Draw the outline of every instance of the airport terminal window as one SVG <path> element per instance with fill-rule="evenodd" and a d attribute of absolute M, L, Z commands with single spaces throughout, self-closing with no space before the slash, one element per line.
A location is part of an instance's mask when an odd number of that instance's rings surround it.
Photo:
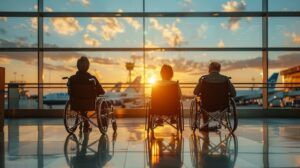
<path fill-rule="evenodd" d="M 257 94 L 257 101 L 251 101 L 249 97 L 243 101 L 237 103 L 238 107 L 250 107 L 261 108 L 261 89 L 259 84 L 246 84 L 249 83 L 262 83 L 262 69 L 261 65 L 262 63 L 261 52 L 214 52 L 210 51 L 196 52 L 189 51 L 175 52 L 167 51 L 165 52 L 147 52 L 146 57 L 146 78 L 150 80 L 148 82 L 152 82 L 151 80 L 160 80 L 161 78 L 159 74 L 160 70 L 162 64 L 168 64 L 172 65 L 174 72 L 173 80 L 178 80 L 181 84 L 182 92 L 186 101 L 190 101 L 193 96 L 193 90 L 200 77 L 208 73 L 208 66 L 211 61 L 219 61 L 222 65 L 222 74 L 230 76 L 232 81 L 238 92 L 238 100 L 246 94 Z M 184 107 L 188 109 L 188 106 Z M 147 92 L 151 90 L 146 90 Z"/>
<path fill-rule="evenodd" d="M 0 48 L 28 48 L 37 47 L 37 18 L 33 17 L 28 17 L 24 18 L 18 17 L 0 17 Z"/>
<path fill-rule="evenodd" d="M 27 1 L 21 0 L 0 0 L 0 11 L 16 11 L 21 12 L 25 11 L 32 12 L 37 11 L 37 0 L 25 0 Z"/>
<path fill-rule="evenodd" d="M 45 18 L 44 23 L 44 45 L 46 46 L 62 48 L 63 47 L 70 47 L 74 48 L 79 47 L 89 48 L 110 47 L 142 47 L 143 40 L 142 27 L 142 19 L 134 17 L 123 17 L 119 18 L 113 17 L 96 17 L 90 18 L 68 17 L 53 17 L 51 18 Z"/>
<path fill-rule="evenodd" d="M 286 108 L 299 107 L 299 103 L 298 100 L 300 99 L 299 95 L 300 83 L 299 77 L 300 75 L 299 71 L 300 53 L 295 51 L 285 52 L 279 51 L 277 52 L 269 52 L 269 76 L 273 75 L 277 73 L 279 77 L 277 81 L 273 82 L 275 84 L 270 84 L 269 92 L 269 106 L 275 108 L 282 107 Z"/>
<path fill-rule="evenodd" d="M 299 2 L 298 0 L 269 0 L 269 11 L 300 11 L 300 7 Z"/>
<path fill-rule="evenodd" d="M 262 19 L 255 17 L 223 17 L 215 18 L 203 17 L 199 18 L 191 17 L 176 17 L 171 18 L 167 17 L 154 17 L 152 18 L 146 18 L 146 46 L 153 47 L 214 47 L 220 48 L 233 47 L 261 47 L 261 24 Z"/>
<path fill-rule="evenodd" d="M 56 98 L 59 99 L 61 98 L 62 102 L 60 105 L 52 105 L 50 101 L 45 104 L 44 108 L 63 108 L 66 101 L 68 97 L 66 94 L 67 90 L 65 87 L 67 81 L 62 79 L 62 77 L 74 75 L 77 71 L 76 64 L 77 59 L 84 55 L 88 57 L 90 62 L 90 67 L 89 72 L 97 78 L 104 88 L 106 92 L 112 96 L 124 95 L 124 98 L 126 98 L 127 91 L 131 88 L 132 92 L 129 93 L 132 95 L 136 95 L 138 99 L 142 99 L 143 89 L 139 88 L 134 89 L 132 85 L 128 84 L 130 79 L 134 84 L 143 83 L 144 68 L 143 65 L 143 56 L 142 52 L 112 52 L 44 52 L 44 82 L 52 84 L 54 86 L 59 87 L 54 83 L 62 83 L 61 88 L 44 88 L 44 98 L 48 100 L 50 99 L 52 100 Z M 134 66 L 130 74 L 126 67 L 126 63 L 134 63 Z"/>
<path fill-rule="evenodd" d="M 37 13 L 37 0 L 22 1 L 18 0 L 0 0 L 0 53 L 1 65 L 7 69 L 6 82 L 22 78 L 28 83 L 38 83 L 38 58 L 43 58 L 43 74 L 40 78 L 45 87 L 42 93 L 44 97 L 51 93 L 66 93 L 65 82 L 60 78 L 73 74 L 76 70 L 75 64 L 78 57 L 85 55 L 91 59 L 91 72 L 100 78 L 100 82 L 112 85 L 121 82 L 123 83 L 121 91 L 125 90 L 128 85 L 124 85 L 129 79 L 125 63 L 136 63 L 132 75 L 132 80 L 137 76 L 141 76 L 141 83 L 146 82 L 146 96 L 150 93 L 148 88 L 154 81 L 159 79 L 159 72 L 161 64 L 166 63 L 171 64 L 175 70 L 174 80 L 195 85 L 200 75 L 204 73 L 209 61 L 216 60 L 222 62 L 224 74 L 232 77 L 233 83 L 247 83 L 247 87 L 238 88 L 247 94 L 255 92 L 255 100 L 246 100 L 238 101 L 239 107 L 254 103 L 261 105 L 262 92 L 257 83 L 262 83 L 264 42 L 263 34 L 268 34 L 268 70 L 269 78 L 268 83 L 276 78 L 272 75 L 278 73 L 276 83 L 296 80 L 298 78 L 282 78 L 281 71 L 297 66 L 297 61 L 300 48 L 299 16 L 289 13 L 300 9 L 297 0 L 238 0 L 234 1 L 222 0 L 167 0 L 163 3 L 158 0 L 111 0 L 99 1 L 95 0 L 79 1 L 39 0 L 43 6 L 43 13 Z M 25 95 L 33 102 L 32 108 L 37 108 L 37 89 L 29 88 Z M 279 11 L 285 13 L 277 13 L 276 17 L 271 12 L 268 16 L 268 23 L 261 19 L 267 9 L 262 7 L 264 2 L 268 2 L 270 11 Z M 40 17 L 44 25 L 38 28 L 36 17 Z M 192 92 L 192 86 L 183 91 L 189 96 Z M 130 15 L 125 17 L 120 14 L 110 15 L 115 12 Z M 38 32 L 42 32 L 42 38 L 38 42 Z M 276 84 L 276 94 L 281 94 Z M 268 24 L 268 29 L 263 29 L 265 23 Z M 43 48 L 37 48 L 38 44 L 43 44 Z M 289 87 L 283 87 L 286 94 Z M 54 83 L 59 83 L 59 87 L 54 87 Z M 274 85 L 269 85 L 269 92 Z M 275 96 L 269 93 L 270 98 Z M 294 51 L 289 51 L 292 46 Z M 17 69 L 12 67 L 18 65 Z"/>
<path fill-rule="evenodd" d="M 142 12 L 143 10 L 143 0 L 100 0 L 102 1 L 96 0 L 85 0 L 81 1 L 77 0 L 70 1 L 52 0 L 44 0 L 44 9 L 45 11 L 64 12 Z"/>
<path fill-rule="evenodd" d="M 0 52 L 0 66 L 5 68 L 6 73 L 5 80 L 8 86 L 9 87 L 5 90 L 12 89 L 11 92 L 6 92 L 5 103 L 5 109 L 33 109 L 37 108 L 37 90 L 36 85 L 30 85 L 25 83 L 37 83 L 37 52 Z M 16 88 L 18 89 L 13 89 Z"/>
<path fill-rule="evenodd" d="M 248 11 L 261 11 L 261 8 L 262 0 L 239 0 L 235 1 L 221 0 L 183 0 L 185 1 L 177 0 L 163 0 L 166 2 L 162 4 L 160 0 L 145 0 L 146 11 L 149 12 L 220 12 L 218 11 L 232 12 L 241 11 L 239 12 Z M 231 7 L 234 6 L 233 8 Z"/>
<path fill-rule="evenodd" d="M 269 20 L 269 46 L 272 47 L 300 47 L 300 28 L 299 30 L 300 24 L 300 17 L 270 17 Z"/>

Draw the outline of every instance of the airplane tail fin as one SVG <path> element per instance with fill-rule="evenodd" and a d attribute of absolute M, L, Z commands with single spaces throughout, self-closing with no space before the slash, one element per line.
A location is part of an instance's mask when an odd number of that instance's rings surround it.
<path fill-rule="evenodd" d="M 279 74 L 280 73 L 274 73 L 269 77 L 268 82 L 268 89 L 270 90 L 274 90 L 275 89 Z"/>

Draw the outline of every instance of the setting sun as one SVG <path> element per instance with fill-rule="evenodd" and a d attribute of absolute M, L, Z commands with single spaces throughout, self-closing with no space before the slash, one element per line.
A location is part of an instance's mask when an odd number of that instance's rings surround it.
<path fill-rule="evenodd" d="M 148 80 L 148 81 L 150 84 L 154 84 L 157 80 L 155 76 L 151 76 Z"/>

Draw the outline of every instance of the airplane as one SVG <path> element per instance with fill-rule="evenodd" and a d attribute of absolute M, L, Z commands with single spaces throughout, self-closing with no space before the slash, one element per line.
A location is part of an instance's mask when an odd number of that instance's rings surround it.
<path fill-rule="evenodd" d="M 253 100 L 261 99 L 262 97 L 262 89 L 253 89 L 249 90 L 237 90 L 237 94 L 235 98 L 235 101 L 239 104 L 247 104 L 248 101 Z M 279 91 L 274 90 L 276 89 L 276 83 L 278 79 L 279 73 L 273 73 L 270 78 L 269 76 L 268 83 L 268 94 L 270 95 L 275 93 Z"/>
<path fill-rule="evenodd" d="M 115 84 L 114 88 L 113 88 L 105 93 L 104 96 L 111 104 L 115 106 L 119 106 L 129 108 L 135 108 L 142 107 L 144 106 L 143 91 L 141 84 L 141 76 L 137 76 L 129 86 L 122 92 L 121 93 L 121 89 L 122 83 L 120 82 Z M 65 105 L 69 98 L 69 97 L 68 93 L 59 92 L 57 93 L 50 93 L 44 96 L 43 103 L 51 108 L 54 105 Z"/>

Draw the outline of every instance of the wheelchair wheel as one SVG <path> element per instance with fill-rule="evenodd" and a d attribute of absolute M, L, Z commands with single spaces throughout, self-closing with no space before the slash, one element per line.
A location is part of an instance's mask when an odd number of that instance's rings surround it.
<path fill-rule="evenodd" d="M 235 101 L 232 99 L 230 99 L 230 108 L 228 113 L 227 111 L 226 118 L 228 127 L 231 132 L 234 132 L 236 130 L 238 122 L 237 117 L 236 108 Z"/>
<path fill-rule="evenodd" d="M 98 144 L 98 166 L 100 167 L 104 167 L 106 163 L 110 160 L 111 160 L 111 156 L 109 152 L 110 152 L 109 145 L 109 139 L 107 135 L 103 134 L 100 138 Z"/>
<path fill-rule="evenodd" d="M 190 129 L 193 131 L 195 131 L 196 127 L 196 109 L 197 111 L 196 105 L 196 101 L 194 100 L 192 100 L 190 108 L 190 112 L 189 123 Z"/>
<path fill-rule="evenodd" d="M 99 103 L 98 107 L 97 105 L 97 121 L 99 130 L 102 134 L 106 134 L 108 128 L 109 122 L 109 116 L 110 108 L 107 102 L 102 100 Z"/>
<path fill-rule="evenodd" d="M 238 153 L 238 141 L 235 135 L 233 134 L 228 135 L 230 136 L 228 140 L 227 141 L 227 145 L 226 143 L 227 149 L 227 154 L 229 161 L 230 166 L 228 167 L 234 167 L 237 157 Z"/>
<path fill-rule="evenodd" d="M 113 121 L 112 122 L 112 127 L 114 132 L 116 132 L 117 128 L 117 124 L 115 120 Z"/>
<path fill-rule="evenodd" d="M 79 150 L 79 142 L 77 138 L 74 134 L 69 134 L 66 139 L 64 145 L 64 153 L 66 161 L 69 166 L 71 165 L 71 160 L 78 154 Z"/>
<path fill-rule="evenodd" d="M 65 106 L 64 113 L 64 124 L 65 128 L 68 133 L 73 133 L 77 129 L 79 117 L 77 112 L 73 110 L 71 110 L 71 105 L 69 101 L 68 101 Z"/>

